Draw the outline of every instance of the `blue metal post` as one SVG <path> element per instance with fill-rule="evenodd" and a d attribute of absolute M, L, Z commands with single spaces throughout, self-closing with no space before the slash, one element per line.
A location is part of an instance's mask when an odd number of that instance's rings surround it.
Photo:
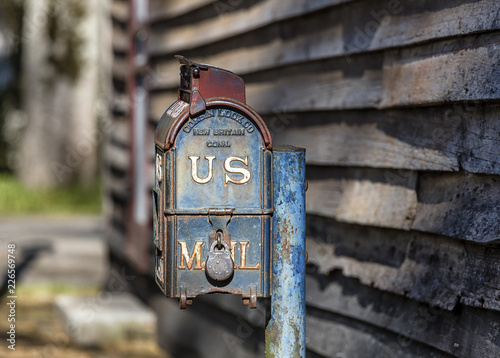
<path fill-rule="evenodd" d="M 266 330 L 266 357 L 280 358 L 305 357 L 305 216 L 305 149 L 288 146 L 273 148 L 273 201 L 274 205 L 272 246 L 271 299 L 271 317 Z"/>

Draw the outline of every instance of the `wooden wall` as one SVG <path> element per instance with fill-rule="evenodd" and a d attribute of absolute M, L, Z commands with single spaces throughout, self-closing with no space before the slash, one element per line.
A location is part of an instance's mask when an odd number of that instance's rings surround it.
<path fill-rule="evenodd" d="M 110 14 L 112 21 L 112 50 L 113 54 L 112 73 L 112 97 L 110 101 L 110 108 L 112 124 L 103 144 L 103 210 L 105 218 L 105 234 L 114 254 L 122 256 L 126 232 L 127 215 L 131 199 L 130 163 L 131 157 L 131 138 L 130 107 L 127 91 L 128 61 L 130 46 L 130 40 L 128 34 L 129 10 L 127 1 L 116 0 L 111 2 Z"/>
<path fill-rule="evenodd" d="M 322 0 L 315 1 L 299 0 L 150 0 L 149 82 L 151 133 L 164 110 L 176 99 L 179 67 L 174 54 L 229 69 L 243 77 L 247 85 L 247 102 L 266 119 L 276 144 L 291 144 L 307 148 L 308 209 L 307 344 L 308 357 L 362 358 L 367 357 L 497 357 L 500 353 L 500 140 L 500 14 L 497 0 Z M 179 357 L 263 357 L 264 302 L 257 311 L 250 311 L 234 297 L 203 297 L 185 312 L 177 310 L 176 303 L 155 297 L 151 302 L 163 316 L 160 341 Z M 124 206 L 127 196 L 127 108 L 124 96 L 127 2 L 113 1 L 115 63 L 114 68 L 116 133 L 108 141 L 107 199 L 110 203 L 109 222 L 116 239 L 123 236 Z"/>

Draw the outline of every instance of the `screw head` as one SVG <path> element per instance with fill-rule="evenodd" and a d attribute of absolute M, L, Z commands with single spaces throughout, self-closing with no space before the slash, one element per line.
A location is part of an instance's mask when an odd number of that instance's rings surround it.
<path fill-rule="evenodd" d="M 193 77 L 195 78 L 199 78 L 200 76 L 200 72 L 199 68 L 194 68 L 192 72 L 193 73 Z"/>

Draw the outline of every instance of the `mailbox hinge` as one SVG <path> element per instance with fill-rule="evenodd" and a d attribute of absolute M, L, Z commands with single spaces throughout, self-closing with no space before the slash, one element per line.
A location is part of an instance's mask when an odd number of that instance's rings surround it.
<path fill-rule="evenodd" d="M 211 216 L 232 216 L 233 212 L 233 208 L 209 208 L 208 211 L 208 215 Z"/>

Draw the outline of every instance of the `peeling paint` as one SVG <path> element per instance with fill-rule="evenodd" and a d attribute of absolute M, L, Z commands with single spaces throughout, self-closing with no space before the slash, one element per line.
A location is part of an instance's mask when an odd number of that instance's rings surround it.
<path fill-rule="evenodd" d="M 271 319 L 266 330 L 266 357 L 305 357 L 305 213 L 303 209 L 305 205 L 305 150 L 300 148 L 287 147 L 283 148 L 275 148 L 273 152 L 273 183 L 274 187 L 273 246 L 271 293 Z"/>

